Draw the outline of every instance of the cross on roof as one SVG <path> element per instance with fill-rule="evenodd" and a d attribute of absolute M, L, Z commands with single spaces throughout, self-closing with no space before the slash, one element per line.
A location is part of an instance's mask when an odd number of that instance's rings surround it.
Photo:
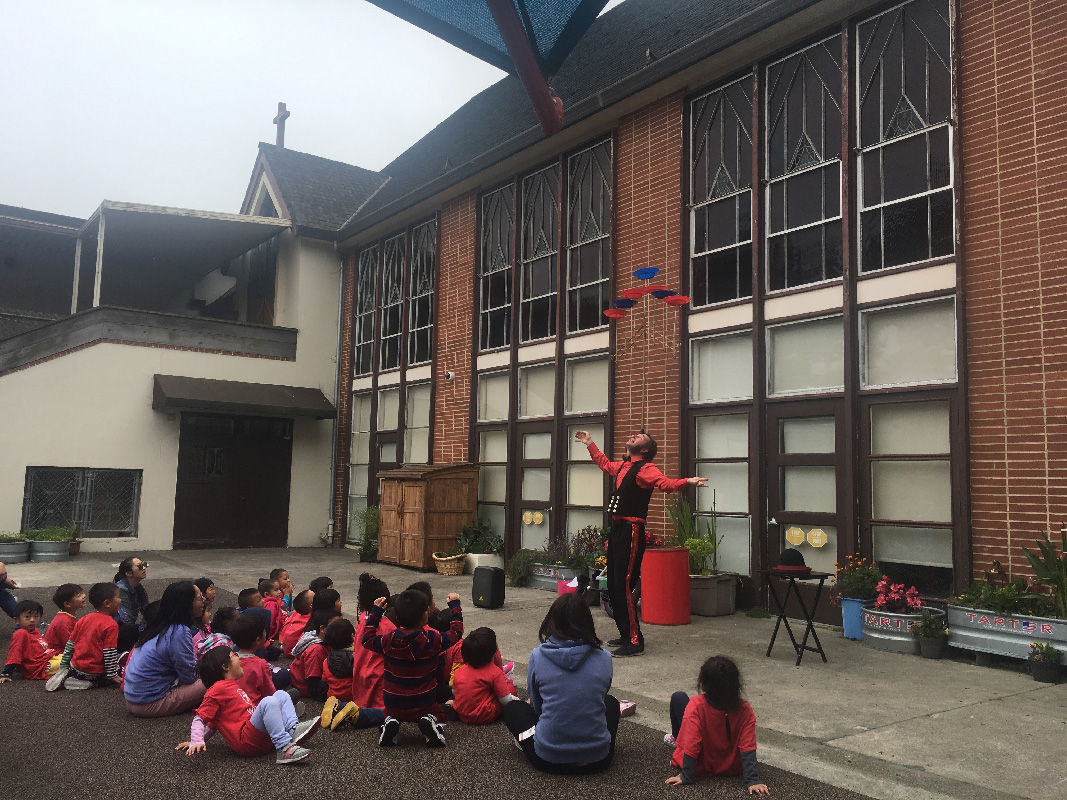
<path fill-rule="evenodd" d="M 284 148 L 285 121 L 290 116 L 290 112 L 286 110 L 286 104 L 283 102 L 278 102 L 278 115 L 273 119 L 273 123 L 277 126 L 276 145 L 280 148 Z"/>

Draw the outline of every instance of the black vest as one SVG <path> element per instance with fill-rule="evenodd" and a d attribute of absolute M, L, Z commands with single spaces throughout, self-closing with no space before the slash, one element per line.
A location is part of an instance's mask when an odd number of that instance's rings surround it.
<path fill-rule="evenodd" d="M 648 509 L 654 488 L 643 489 L 637 483 L 637 477 L 640 470 L 647 461 L 633 461 L 625 476 L 612 493 L 606 510 L 614 516 L 637 518 L 643 520 L 647 518 Z"/>

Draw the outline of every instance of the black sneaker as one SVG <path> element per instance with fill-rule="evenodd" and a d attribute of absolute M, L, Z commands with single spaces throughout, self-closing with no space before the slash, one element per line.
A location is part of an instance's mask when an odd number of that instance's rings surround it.
<path fill-rule="evenodd" d="M 419 730 L 424 736 L 428 746 L 437 748 L 446 746 L 443 727 L 433 715 L 425 715 L 419 719 L 418 724 Z"/>
<path fill-rule="evenodd" d="M 397 719 L 387 716 L 380 730 L 379 746 L 396 746 L 398 743 L 398 737 L 400 729 L 400 723 Z"/>
<path fill-rule="evenodd" d="M 606 644 L 610 647 L 618 647 L 626 644 L 627 640 L 621 637 L 607 640 Z"/>
<path fill-rule="evenodd" d="M 644 645 L 642 644 L 635 645 L 627 642 L 612 653 L 612 658 L 618 658 L 643 655 L 644 651 Z"/>

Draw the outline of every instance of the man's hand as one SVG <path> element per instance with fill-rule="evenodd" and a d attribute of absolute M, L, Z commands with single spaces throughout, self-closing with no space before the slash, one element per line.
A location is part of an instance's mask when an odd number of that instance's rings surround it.
<path fill-rule="evenodd" d="M 587 431 L 582 430 L 575 432 L 575 441 L 586 445 L 592 441 L 590 434 Z"/>
<path fill-rule="evenodd" d="M 377 607 L 382 609 L 386 608 L 387 601 L 387 597 L 380 597 L 375 600 L 373 604 Z"/>
<path fill-rule="evenodd" d="M 702 487 L 707 487 L 707 479 L 702 477 L 690 477 L 686 479 L 687 484 L 691 486 Z"/>
<path fill-rule="evenodd" d="M 459 593 L 449 593 L 446 598 L 446 603 L 450 603 L 454 601 L 460 601 L 461 599 Z"/>

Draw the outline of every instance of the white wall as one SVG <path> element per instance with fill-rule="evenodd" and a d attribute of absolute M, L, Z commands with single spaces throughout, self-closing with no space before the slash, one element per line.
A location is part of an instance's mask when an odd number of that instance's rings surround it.
<path fill-rule="evenodd" d="M 279 325 L 299 329 L 296 362 L 200 353 L 160 348 L 112 344 L 97 344 L 0 377 L 0 530 L 19 530 L 27 466 L 42 466 L 143 469 L 143 479 L 137 539 L 89 539 L 82 546 L 87 550 L 169 549 L 172 545 L 179 423 L 179 415 L 151 409 L 154 373 L 318 388 L 334 403 L 340 261 L 331 244 L 296 240 L 288 236 L 279 265 L 279 296 L 284 286 L 285 302 L 279 297 Z M 332 420 L 297 419 L 294 430 L 289 529 L 289 546 L 317 546 L 330 518 L 332 490 L 331 462 L 334 426 Z"/>

